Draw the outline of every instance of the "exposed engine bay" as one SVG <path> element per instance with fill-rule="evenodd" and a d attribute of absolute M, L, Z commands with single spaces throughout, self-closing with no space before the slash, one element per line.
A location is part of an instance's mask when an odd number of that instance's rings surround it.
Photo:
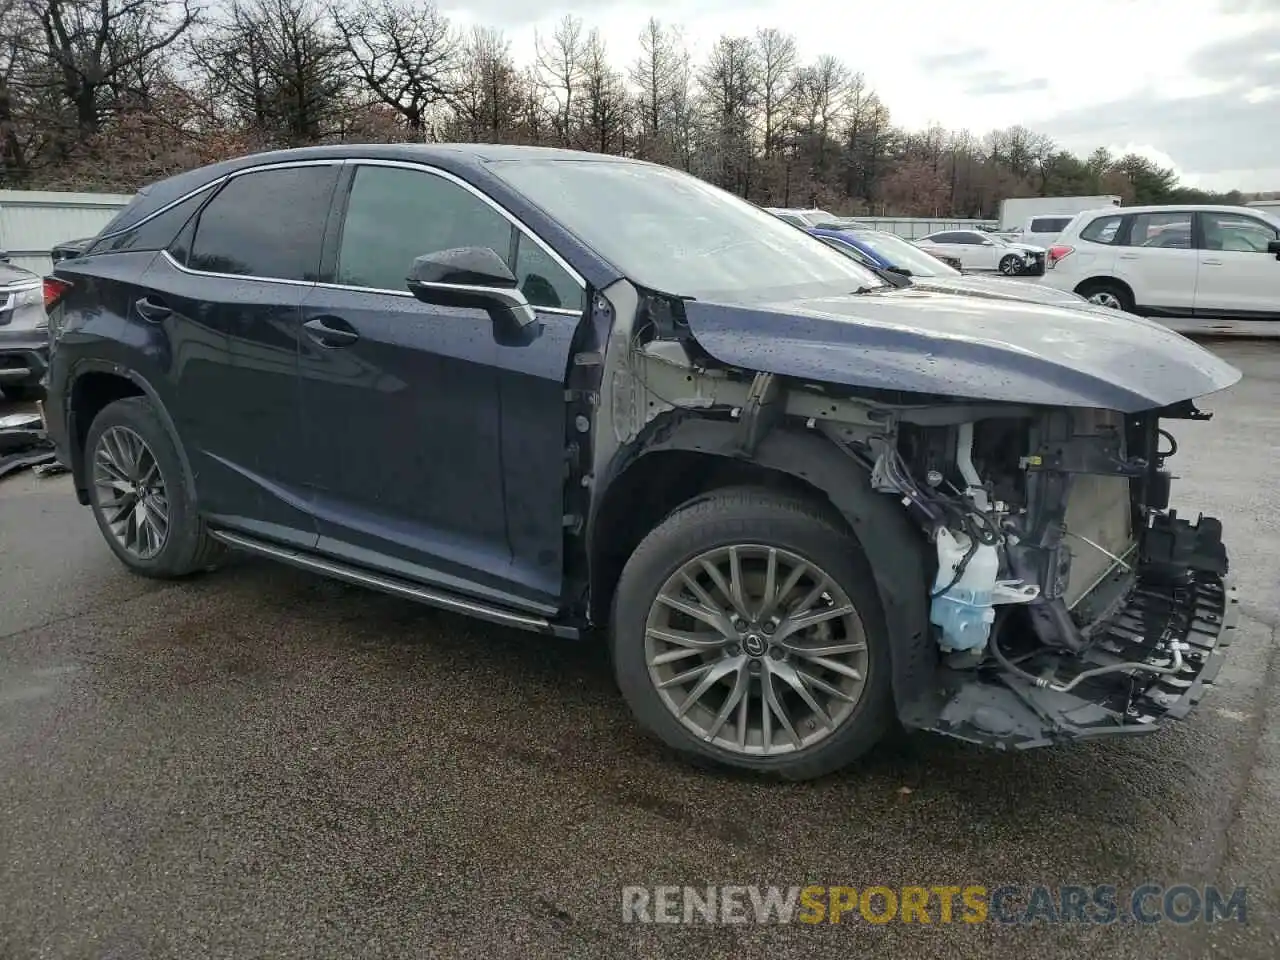
<path fill-rule="evenodd" d="M 822 432 L 862 466 L 875 490 L 900 500 L 937 563 L 927 599 L 938 659 L 936 696 L 902 719 L 912 725 L 998 748 L 1022 748 L 1101 735 L 1145 732 L 1188 712 L 1220 669 L 1235 611 L 1219 521 L 1204 516 L 1191 523 L 1170 510 L 1170 460 L 1178 449 L 1167 422 L 1209 418 L 1189 401 L 1135 414 L 1079 407 L 1045 407 L 871 391 L 837 391 L 768 374 L 726 369 L 700 355 L 696 342 L 659 334 L 633 342 L 629 363 L 612 374 L 612 420 L 619 443 L 631 440 L 664 412 L 694 409 L 738 420 L 743 454 L 776 426 Z"/>

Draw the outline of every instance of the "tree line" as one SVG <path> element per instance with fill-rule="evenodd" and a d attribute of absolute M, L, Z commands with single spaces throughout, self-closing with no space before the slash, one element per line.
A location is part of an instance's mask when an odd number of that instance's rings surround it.
<path fill-rule="evenodd" d="M 551 145 L 639 157 L 679 167 L 761 204 L 823 207 L 833 212 L 872 215 L 990 217 L 1004 197 L 1115 193 L 1128 202 L 1241 202 L 1240 193 L 1214 194 L 1181 186 L 1175 173 L 1137 155 L 1116 157 L 1101 148 L 1084 158 L 1060 148 L 1050 137 L 1016 126 L 979 135 L 963 130 L 901 128 L 864 75 L 832 55 L 803 61 L 792 36 L 773 28 L 717 39 L 704 59 L 694 62 L 677 26 L 650 19 L 627 56 L 619 57 L 579 17 L 567 16 L 537 38 L 533 62 L 518 63 L 502 31 L 493 27 L 457 28 L 428 0 L 233 0 L 207 11 L 194 0 L 0 0 L 0 187 L 132 191 L 146 182 L 212 161 L 268 148 L 339 142 L 462 141 Z"/>

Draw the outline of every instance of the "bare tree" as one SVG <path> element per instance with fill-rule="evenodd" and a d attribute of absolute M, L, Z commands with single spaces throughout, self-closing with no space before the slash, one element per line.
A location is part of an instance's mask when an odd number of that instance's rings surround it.
<path fill-rule="evenodd" d="M 11 78 L 11 83 L 64 105 L 72 126 L 71 139 L 84 140 L 97 134 L 109 118 L 125 106 L 126 92 L 143 92 L 150 78 L 164 67 L 164 52 L 196 22 L 199 13 L 190 0 L 22 0 L 31 27 L 8 39 L 19 63 L 25 60 L 28 69 Z"/>
<path fill-rule="evenodd" d="M 583 63 L 581 87 L 579 127 L 583 135 L 583 143 L 591 149 L 601 153 L 620 152 L 625 148 L 627 129 L 630 118 L 630 97 L 621 75 L 609 65 L 606 48 L 597 30 L 591 29 L 583 50 Z"/>
<path fill-rule="evenodd" d="M 541 81 L 552 102 L 552 123 L 560 143 L 567 146 L 572 142 L 575 97 L 579 94 L 584 77 L 584 65 L 585 53 L 581 19 L 567 13 L 557 25 L 548 42 L 536 36 L 537 66 Z"/>
<path fill-rule="evenodd" d="M 765 158 L 770 157 L 781 145 L 782 138 L 788 126 L 789 112 L 795 94 L 794 77 L 797 61 L 795 38 L 774 28 L 758 30 L 756 37 L 760 75 L 760 103 L 763 138 L 762 145 Z"/>
<path fill-rule="evenodd" d="M 522 80 L 522 75 L 511 56 L 509 43 L 497 29 L 476 27 L 467 41 L 462 57 L 458 96 L 456 101 L 457 135 L 471 141 L 500 141 L 512 139 L 528 106 L 528 90 Z"/>
<path fill-rule="evenodd" d="M 374 99 L 395 111 L 414 135 L 422 135 L 433 109 L 452 99 L 457 93 L 457 43 L 447 19 L 430 0 L 361 0 L 355 6 L 335 5 L 331 10 L 333 23 L 365 87 Z"/>
<path fill-rule="evenodd" d="M 754 154 L 752 134 L 758 114 L 761 92 L 761 73 L 759 57 L 750 39 L 745 37 L 721 37 L 714 46 L 698 79 L 704 111 L 711 177 L 715 182 L 746 197 L 750 194 Z"/>
<path fill-rule="evenodd" d="M 310 0 L 233 0 L 224 16 L 193 43 L 193 54 L 211 93 L 218 96 L 232 115 L 277 143 L 299 145 L 321 142 L 339 133 L 347 104 L 343 98 L 349 86 L 345 50 L 340 39 L 331 30 L 323 11 Z"/>

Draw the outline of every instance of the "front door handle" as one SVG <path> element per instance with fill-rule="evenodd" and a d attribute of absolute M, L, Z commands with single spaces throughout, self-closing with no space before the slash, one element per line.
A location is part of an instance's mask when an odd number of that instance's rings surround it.
<path fill-rule="evenodd" d="M 1222 265 L 1222 261 L 1218 259 L 1206 259 L 1202 261 L 1202 265 L 1208 265 L 1217 266 Z"/>
<path fill-rule="evenodd" d="M 144 319 L 151 322 L 161 322 L 172 315 L 172 309 L 161 301 L 148 297 L 143 297 L 135 302 L 135 308 L 140 316 Z"/>
<path fill-rule="evenodd" d="M 1118 259 L 1125 260 L 1138 260 L 1138 254 L 1121 254 Z"/>
<path fill-rule="evenodd" d="M 359 335 L 348 323 L 340 318 L 332 316 L 320 316 L 312 319 L 303 324 L 311 339 L 323 346 L 332 348 L 350 345 L 358 341 Z"/>

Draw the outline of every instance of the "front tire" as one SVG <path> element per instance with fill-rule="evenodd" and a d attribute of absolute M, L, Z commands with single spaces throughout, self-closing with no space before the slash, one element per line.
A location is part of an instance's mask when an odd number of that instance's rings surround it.
<path fill-rule="evenodd" d="M 616 680 L 631 710 L 648 732 L 690 757 L 797 780 L 818 777 L 846 765 L 876 744 L 893 725 L 893 706 L 887 631 L 869 564 L 856 540 L 807 500 L 756 489 L 734 489 L 705 495 L 676 510 L 644 539 L 624 568 L 614 601 L 612 649 Z"/>
<path fill-rule="evenodd" d="M 132 571 L 153 578 L 172 579 L 213 567 L 224 552 L 223 545 L 212 539 L 187 492 L 187 479 L 175 443 L 148 398 L 131 396 L 106 405 L 93 420 L 87 434 L 84 461 L 90 504 L 98 525 L 113 552 Z"/>
<path fill-rule="evenodd" d="M 999 265 L 999 271 L 1002 275 L 1009 276 L 1017 276 L 1022 272 L 1023 266 L 1022 260 L 1015 255 L 1009 254 L 1001 259 Z"/>

